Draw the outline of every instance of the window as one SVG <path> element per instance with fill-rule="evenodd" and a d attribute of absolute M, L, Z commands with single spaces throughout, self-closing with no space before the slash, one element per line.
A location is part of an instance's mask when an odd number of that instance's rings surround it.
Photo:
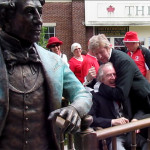
<path fill-rule="evenodd" d="M 148 49 L 150 49 L 150 36 L 148 39 Z"/>
<path fill-rule="evenodd" d="M 145 38 L 143 37 L 139 37 L 140 43 L 143 47 L 145 44 Z"/>
<path fill-rule="evenodd" d="M 123 41 L 124 38 L 116 37 L 118 38 L 114 38 L 114 48 L 118 50 L 124 51 L 125 49 L 125 47 Z"/>
<path fill-rule="evenodd" d="M 44 38 L 45 39 L 47 40 L 51 37 L 55 36 L 55 28 L 53 27 L 43 27 L 44 33 L 45 33 Z"/>
<path fill-rule="evenodd" d="M 43 26 L 42 29 L 39 43 L 38 44 L 45 48 L 46 48 L 47 43 L 49 38 L 55 36 L 55 26 Z"/>
<path fill-rule="evenodd" d="M 112 48 L 116 49 L 117 50 L 125 51 L 125 49 L 126 49 L 124 44 L 123 41 L 124 37 L 107 37 L 107 38 L 110 42 L 112 44 Z"/>

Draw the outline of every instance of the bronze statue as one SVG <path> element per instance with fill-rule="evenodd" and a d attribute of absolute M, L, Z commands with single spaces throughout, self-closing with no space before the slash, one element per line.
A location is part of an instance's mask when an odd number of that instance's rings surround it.
<path fill-rule="evenodd" d="M 57 136 L 58 130 L 55 129 L 55 125 L 54 123 L 57 115 L 61 116 L 69 122 L 69 124 L 65 131 L 74 132 L 79 129 L 81 122 L 81 118 L 87 114 L 92 104 L 91 97 L 90 95 L 70 70 L 67 65 L 63 62 L 59 56 L 44 49 L 36 44 L 40 38 L 40 33 L 42 26 L 42 21 L 41 17 L 42 13 L 42 7 L 46 0 L 0 0 L 0 26 L 2 30 L 0 32 L 0 150 L 59 150 L 59 148 Z M 62 96 L 68 99 L 70 103 L 68 107 L 61 108 L 61 104 Z"/>

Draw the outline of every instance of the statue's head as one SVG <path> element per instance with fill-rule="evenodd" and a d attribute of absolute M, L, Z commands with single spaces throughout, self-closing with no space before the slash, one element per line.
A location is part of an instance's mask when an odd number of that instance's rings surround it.
<path fill-rule="evenodd" d="M 27 41 L 32 43 L 33 42 L 37 42 L 40 38 L 40 34 L 42 26 L 42 17 L 41 19 L 42 11 L 42 6 L 44 5 L 45 1 L 46 0 L 0 0 L 0 26 L 2 29 L 4 31 L 18 39 Z"/>

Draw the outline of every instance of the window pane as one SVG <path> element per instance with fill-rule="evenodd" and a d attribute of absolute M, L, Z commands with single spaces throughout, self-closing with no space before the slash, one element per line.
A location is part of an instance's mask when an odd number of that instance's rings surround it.
<path fill-rule="evenodd" d="M 114 46 L 124 46 L 123 39 L 125 38 L 114 38 Z"/>
<path fill-rule="evenodd" d="M 40 45 L 43 47 L 46 47 L 48 39 L 53 36 L 55 36 L 55 27 L 49 27 L 45 26 L 47 27 L 43 26 L 42 29 L 41 35 L 40 39 L 39 44 Z"/>
<path fill-rule="evenodd" d="M 143 47 L 145 44 L 145 38 L 141 37 L 139 39 L 140 41 L 140 43 Z"/>
<path fill-rule="evenodd" d="M 49 33 L 54 33 L 54 27 L 49 27 Z"/>
<path fill-rule="evenodd" d="M 50 34 L 50 37 L 54 37 L 55 35 L 54 34 Z"/>
<path fill-rule="evenodd" d="M 44 38 L 47 40 L 49 39 L 49 34 L 45 34 Z"/>

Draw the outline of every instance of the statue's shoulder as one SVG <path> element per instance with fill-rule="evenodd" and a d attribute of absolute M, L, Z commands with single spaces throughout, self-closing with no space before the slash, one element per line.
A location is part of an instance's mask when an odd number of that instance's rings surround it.
<path fill-rule="evenodd" d="M 52 62 L 50 63 L 54 63 L 55 65 L 55 63 L 60 64 L 62 65 L 63 63 L 61 58 L 59 58 L 61 57 L 56 54 L 47 50 L 40 46 L 36 44 L 35 45 L 35 46 L 39 55 L 42 60 L 47 60 Z"/>
<path fill-rule="evenodd" d="M 41 56 L 48 57 L 55 57 L 54 53 L 51 52 L 47 50 L 39 45 L 35 43 L 34 46 L 35 46 L 37 51 L 40 56 L 43 55 Z"/>

